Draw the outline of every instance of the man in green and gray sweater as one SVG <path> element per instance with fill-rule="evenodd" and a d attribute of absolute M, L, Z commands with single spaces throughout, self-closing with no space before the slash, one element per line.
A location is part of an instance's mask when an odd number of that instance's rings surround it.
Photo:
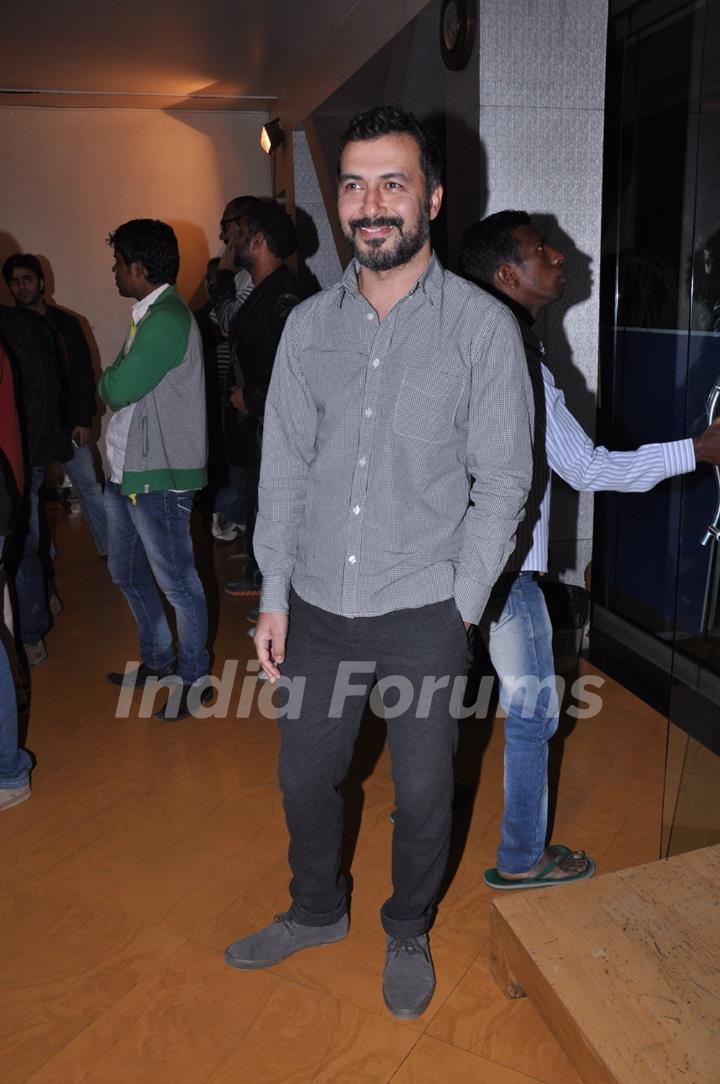
<path fill-rule="evenodd" d="M 105 435 L 110 476 L 104 493 L 108 525 L 108 561 L 112 578 L 125 595 L 138 626 L 142 659 L 139 669 L 107 675 L 112 684 L 142 685 L 150 677 L 164 678 L 176 673 L 181 681 L 156 716 L 169 721 L 190 715 L 208 669 L 206 597 L 194 563 L 190 524 L 194 492 L 206 484 L 207 445 L 202 346 L 196 321 L 175 288 L 180 258 L 173 228 L 158 220 L 140 219 L 125 223 L 108 237 L 116 258 L 113 269 L 119 294 L 135 300 L 130 328 L 117 359 L 100 379 L 98 394 L 114 412 Z M 178 648 L 177 659 L 157 585 L 176 611 Z"/>

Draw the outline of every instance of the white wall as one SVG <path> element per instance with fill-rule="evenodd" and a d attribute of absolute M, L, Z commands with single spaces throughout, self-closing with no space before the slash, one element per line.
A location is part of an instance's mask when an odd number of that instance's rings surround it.
<path fill-rule="evenodd" d="M 486 170 L 487 214 L 506 208 L 527 209 L 545 230 L 549 239 L 565 251 L 568 284 L 563 301 L 549 306 L 538 322 L 538 331 L 547 348 L 547 362 L 567 396 L 569 407 L 592 436 L 594 431 L 598 362 L 600 241 L 605 62 L 608 0 L 482 0 L 479 10 L 479 130 Z M 570 581 L 580 582 L 592 550 L 593 496 L 577 494 L 557 478 L 554 482 L 550 556 L 551 569 Z"/>
<path fill-rule="evenodd" d="M 248 193 L 267 195 L 271 191 L 269 161 L 258 146 L 259 130 L 267 115 L 258 113 L 163 112 L 154 110 L 0 109 L 0 260 L 16 250 L 36 253 L 49 262 L 54 278 L 53 300 L 88 318 L 103 367 L 114 360 L 128 324 L 130 303 L 118 296 L 111 271 L 112 253 L 105 241 L 109 232 L 131 217 L 158 217 L 176 229 L 181 249 L 180 291 L 188 301 L 197 293 L 208 257 L 219 254 L 218 225 L 224 205 L 232 196 Z M 4 283 L 0 278 L 0 301 L 12 304 Z"/>

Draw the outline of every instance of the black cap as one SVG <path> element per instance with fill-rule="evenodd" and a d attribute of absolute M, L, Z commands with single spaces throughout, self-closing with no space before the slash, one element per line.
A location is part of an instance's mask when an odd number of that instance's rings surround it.
<path fill-rule="evenodd" d="M 274 200 L 269 198 L 252 198 L 243 201 L 241 214 L 253 219 L 257 222 L 268 239 L 272 241 L 272 246 L 281 258 L 286 258 L 292 255 L 297 249 L 297 237 L 294 223 L 283 207 Z"/>

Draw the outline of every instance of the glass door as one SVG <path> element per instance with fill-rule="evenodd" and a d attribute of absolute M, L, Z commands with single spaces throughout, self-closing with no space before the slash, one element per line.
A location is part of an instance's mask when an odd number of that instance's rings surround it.
<path fill-rule="evenodd" d="M 682 482 L 669 714 L 668 750 L 663 824 L 663 853 L 670 854 L 720 842 L 720 468 L 702 467 Z M 720 65 L 720 2 L 710 0 L 698 14 L 697 95 L 690 104 L 686 191 L 688 203 L 692 204 L 692 249 L 688 274 L 690 328 L 684 403 L 686 432 L 695 433 L 720 415 Z"/>
<path fill-rule="evenodd" d="M 678 440 L 700 433 L 720 410 L 720 0 L 610 0 L 601 293 L 601 357 L 597 440 L 614 449 L 633 449 L 642 444 Z M 705 466 L 667 481 L 644 494 L 601 494 L 596 498 L 591 659 L 669 718 L 660 854 L 673 854 L 720 840 L 720 472 Z"/>

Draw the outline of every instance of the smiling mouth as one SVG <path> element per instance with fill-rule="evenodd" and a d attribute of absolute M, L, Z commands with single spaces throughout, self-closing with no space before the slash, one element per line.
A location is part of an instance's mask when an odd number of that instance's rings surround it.
<path fill-rule="evenodd" d="M 368 219 L 359 219 L 350 222 L 350 226 L 354 234 L 359 234 L 362 239 L 368 242 L 374 242 L 381 241 L 390 236 L 393 230 L 398 229 L 401 233 L 402 221 L 398 219 L 388 219 L 384 218 L 375 221 Z"/>
<path fill-rule="evenodd" d="M 376 246 L 389 237 L 394 227 L 378 227 L 376 228 L 362 228 L 358 231 L 361 238 L 365 242 Z"/>

